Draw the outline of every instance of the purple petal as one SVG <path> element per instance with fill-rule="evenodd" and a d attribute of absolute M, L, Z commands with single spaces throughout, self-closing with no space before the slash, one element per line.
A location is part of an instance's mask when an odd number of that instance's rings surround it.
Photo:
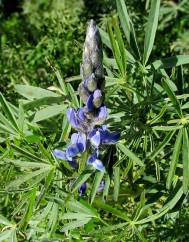
<path fill-rule="evenodd" d="M 83 195 L 85 193 L 87 186 L 86 182 L 85 182 L 79 187 L 78 191 L 80 195 Z"/>
<path fill-rule="evenodd" d="M 96 149 L 89 157 L 87 161 L 87 163 L 88 165 L 93 163 L 97 158 L 98 156 L 98 152 Z"/>
<path fill-rule="evenodd" d="M 108 114 L 107 109 L 105 105 L 101 106 L 99 109 L 98 118 L 101 119 L 106 119 Z"/>
<path fill-rule="evenodd" d="M 100 107 L 96 118 L 95 119 L 94 123 L 96 124 L 100 124 L 104 123 L 104 122 L 106 119 L 108 114 L 106 106 L 104 106 L 104 105 Z"/>
<path fill-rule="evenodd" d="M 79 124 L 78 119 L 77 121 L 76 110 L 74 108 L 70 108 L 68 109 L 66 114 L 69 122 L 73 128 L 78 128 Z"/>
<path fill-rule="evenodd" d="M 103 171 L 105 168 L 102 162 L 103 161 L 101 161 L 98 159 L 96 159 L 92 164 L 94 168 L 100 171 Z"/>
<path fill-rule="evenodd" d="M 93 109 L 93 94 L 91 94 L 88 99 L 86 104 L 88 111 L 92 111 Z"/>
<path fill-rule="evenodd" d="M 103 131 L 101 131 L 101 143 L 104 144 L 114 144 L 118 141 L 120 137 L 120 133 L 116 132 L 110 132 L 107 130 Z"/>
<path fill-rule="evenodd" d="M 67 160 L 66 152 L 64 151 L 60 151 L 62 150 L 55 149 L 53 152 L 54 156 L 59 159 L 63 160 Z"/>
<path fill-rule="evenodd" d="M 95 146 L 96 147 L 98 147 L 99 146 L 101 142 L 101 137 L 100 132 L 98 129 L 96 132 L 90 139 L 91 144 Z"/>
<path fill-rule="evenodd" d="M 102 93 L 100 89 L 96 89 L 94 92 L 93 97 L 94 99 L 99 98 L 103 97 L 102 96 Z"/>
<path fill-rule="evenodd" d="M 80 108 L 77 113 L 78 117 L 81 121 L 85 121 L 86 119 L 85 112 L 85 108 Z"/>
<path fill-rule="evenodd" d="M 71 137 L 71 143 L 73 144 L 77 144 L 79 151 L 82 152 L 86 149 L 86 135 L 82 133 L 73 133 Z"/>
<path fill-rule="evenodd" d="M 71 158 L 76 156 L 80 151 L 78 145 L 76 144 L 71 144 L 73 145 L 69 145 L 66 150 L 66 155 L 67 157 L 71 157 Z"/>

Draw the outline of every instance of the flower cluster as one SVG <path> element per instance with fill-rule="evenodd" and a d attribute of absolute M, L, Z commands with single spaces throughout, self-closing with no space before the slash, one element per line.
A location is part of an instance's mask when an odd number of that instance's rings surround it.
<path fill-rule="evenodd" d="M 63 151 L 55 149 L 53 154 L 60 159 L 67 160 L 74 169 L 77 169 L 78 165 L 77 160 L 78 155 L 82 153 L 87 151 L 89 154 L 87 161 L 87 165 L 91 165 L 98 170 L 103 171 L 105 168 L 103 163 L 99 158 L 101 146 L 106 145 L 115 144 L 119 138 L 119 133 L 115 132 L 111 132 L 108 130 L 106 125 L 103 125 L 107 117 L 107 109 L 104 103 L 104 92 L 103 92 L 105 80 L 103 71 L 103 67 L 102 60 L 103 60 L 102 45 L 99 31 L 96 25 L 95 21 L 91 20 L 88 26 L 87 31 L 83 52 L 83 57 L 81 67 L 81 71 L 82 81 L 79 86 L 78 91 L 80 96 L 85 106 L 78 109 L 72 108 L 67 109 L 67 117 L 69 122 L 74 129 L 77 130 L 77 133 L 73 133 L 71 137 L 71 144 Z"/>

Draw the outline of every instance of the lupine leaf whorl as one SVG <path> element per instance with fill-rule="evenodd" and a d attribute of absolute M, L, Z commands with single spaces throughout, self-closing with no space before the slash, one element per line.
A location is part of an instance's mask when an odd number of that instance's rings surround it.
<path fill-rule="evenodd" d="M 91 20 L 88 25 L 87 30 L 86 37 L 83 50 L 83 55 L 81 67 L 81 76 L 83 80 L 83 81 L 79 86 L 79 94 L 85 104 L 91 92 L 93 92 L 97 89 L 98 89 L 102 90 L 104 82 L 103 64 L 102 63 L 103 59 L 102 44 L 100 34 L 97 26 L 94 20 Z"/>

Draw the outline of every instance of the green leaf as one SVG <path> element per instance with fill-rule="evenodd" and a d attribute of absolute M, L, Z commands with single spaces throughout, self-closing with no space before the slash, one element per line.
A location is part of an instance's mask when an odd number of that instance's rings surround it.
<path fill-rule="evenodd" d="M 180 118 L 182 117 L 182 110 L 180 104 L 180 103 L 177 98 L 173 90 L 172 89 L 170 83 L 169 85 L 169 80 L 165 79 L 162 80 L 162 84 L 164 88 L 164 90 L 165 90 L 173 105 Z"/>
<path fill-rule="evenodd" d="M 118 201 L 119 192 L 120 186 L 120 167 L 116 166 L 118 167 L 114 167 L 113 169 L 114 179 L 114 191 L 113 195 L 114 201 Z"/>
<path fill-rule="evenodd" d="M 145 33 L 144 50 L 144 54 L 143 59 L 145 66 L 147 62 L 151 53 L 153 46 L 155 38 L 155 36 L 158 24 L 159 11 L 160 5 L 160 0 L 152 0 L 151 2 L 151 6 L 148 19 L 147 25 Z"/>
<path fill-rule="evenodd" d="M 188 189 L 189 181 L 189 143 L 188 132 L 186 128 L 184 128 L 183 131 L 183 154 L 182 152 L 183 160 L 183 189 L 184 193 L 187 193 Z"/>
<path fill-rule="evenodd" d="M 33 214 L 33 211 L 35 203 L 37 188 L 35 187 L 30 193 L 29 199 L 27 201 L 27 207 L 23 217 L 22 216 L 22 220 L 20 222 L 20 227 L 24 230 L 25 230 Z"/>
<path fill-rule="evenodd" d="M 138 46 L 136 39 L 135 31 L 131 20 L 128 14 L 127 8 L 124 0 L 116 0 L 117 5 L 117 9 L 121 24 L 122 27 L 126 38 L 132 50 L 136 57 L 136 59 L 140 59 L 140 54 Z"/>
<path fill-rule="evenodd" d="M 0 215 L 0 224 L 2 224 L 8 226 L 12 226 L 12 223 L 8 221 L 10 220 L 6 219 L 3 215 Z"/>
<path fill-rule="evenodd" d="M 157 60 L 152 63 L 153 67 L 157 70 L 158 69 L 171 68 L 182 65 L 187 64 L 189 64 L 189 55 L 178 55 L 174 56 L 162 59 L 163 60 Z"/>
<path fill-rule="evenodd" d="M 60 230 L 62 232 L 67 232 L 68 230 L 72 230 L 76 228 L 81 227 L 88 223 L 91 219 L 92 218 L 84 218 L 86 219 L 82 219 L 74 221 L 64 225 Z"/>
<path fill-rule="evenodd" d="M 130 220 L 127 215 L 126 215 L 124 211 L 119 210 L 107 204 L 106 204 L 100 200 L 96 200 L 98 199 L 94 200 L 94 206 L 98 208 L 102 209 L 111 213 L 117 217 L 118 217 L 128 222 L 130 222 Z"/>
<path fill-rule="evenodd" d="M 62 77 L 60 72 L 57 68 L 53 67 L 53 69 L 55 73 L 61 88 L 61 89 L 65 95 L 68 95 L 68 89 L 66 84 L 63 78 Z"/>
<path fill-rule="evenodd" d="M 109 36 L 104 30 L 100 29 L 98 30 L 100 30 L 100 34 L 102 39 L 102 41 L 107 47 L 111 49 L 111 42 Z M 136 61 L 130 52 L 125 48 L 125 54 L 128 62 L 133 63 L 137 62 Z M 104 56 L 104 60 L 106 59 Z"/>
<path fill-rule="evenodd" d="M 83 213 L 78 213 L 80 212 L 76 213 L 78 212 L 67 212 L 69 213 L 65 213 L 62 218 L 63 220 L 68 219 L 77 219 L 78 220 L 87 218 L 91 218 L 91 215 Z"/>
<path fill-rule="evenodd" d="M 8 162 L 12 163 L 16 166 L 26 168 L 40 168 L 49 167 L 50 165 L 46 163 L 33 162 L 29 162 L 20 160 L 18 160 L 4 159 L 4 161 L 8 163 Z"/>
<path fill-rule="evenodd" d="M 40 175 L 42 180 L 43 178 L 42 174 L 46 174 L 49 171 L 50 167 L 51 166 L 47 167 L 49 166 L 45 167 L 41 169 L 39 169 L 35 171 L 30 172 L 29 174 L 23 175 L 19 177 L 15 180 L 11 181 L 7 186 L 6 188 L 9 190 L 11 187 L 11 189 L 21 187 L 19 186 L 28 181 L 35 178 Z M 40 181 L 40 177 L 39 176 L 39 180 L 38 182 Z"/>
<path fill-rule="evenodd" d="M 74 183 L 72 187 L 72 192 L 75 192 L 87 179 L 91 176 L 92 168 L 90 169 L 89 167 L 88 169 L 83 171 L 79 176 Z"/>
<path fill-rule="evenodd" d="M 141 220 L 135 222 L 135 224 L 143 224 L 154 221 L 155 220 L 163 216 L 164 215 L 175 206 L 182 196 L 183 195 L 183 191 L 181 187 L 176 194 L 172 199 L 156 213 L 148 217 Z"/>
<path fill-rule="evenodd" d="M 0 93 L 0 102 L 3 110 L 8 119 L 12 124 L 15 128 L 17 130 L 19 130 L 18 124 L 16 119 L 8 103 L 5 99 L 3 95 Z"/>
<path fill-rule="evenodd" d="M 106 200 L 108 195 L 110 184 L 110 178 L 109 174 L 106 174 L 105 183 L 105 185 L 103 191 L 103 199 Z"/>
<path fill-rule="evenodd" d="M 94 178 L 92 187 L 91 192 L 91 196 L 90 194 L 91 200 L 91 205 L 93 202 L 95 197 L 99 186 L 101 181 L 102 181 L 102 179 L 104 175 L 104 171 L 97 171 Z"/>
<path fill-rule="evenodd" d="M 30 100 L 36 99 L 40 99 L 46 97 L 57 97 L 60 96 L 55 93 L 51 91 L 37 87 L 32 86 L 28 85 L 22 85 L 18 84 L 20 85 L 15 85 L 15 90 L 21 95 Z"/>
<path fill-rule="evenodd" d="M 120 150 L 127 156 L 137 164 L 140 166 L 144 166 L 143 162 L 135 155 L 137 154 L 135 154 L 129 149 L 124 145 L 122 143 L 118 143 L 117 145 Z"/>
<path fill-rule="evenodd" d="M 24 111 L 25 110 L 31 110 L 35 108 L 39 108 L 40 106 L 49 105 L 56 103 L 59 103 L 65 100 L 65 97 L 61 96 L 63 97 L 43 97 L 38 99 L 32 100 L 34 101 L 29 101 L 23 104 Z"/>
<path fill-rule="evenodd" d="M 72 101 L 72 105 L 77 108 L 79 108 L 80 104 L 79 106 L 79 103 L 76 93 L 73 88 L 71 84 L 69 82 L 67 85 L 68 91 L 70 95 L 70 97 Z"/>
<path fill-rule="evenodd" d="M 83 213 L 87 216 L 88 215 L 91 217 L 98 217 L 98 213 L 95 210 L 91 205 L 87 203 L 82 200 L 78 201 L 74 200 L 72 200 L 68 202 L 68 209 L 74 212 L 79 213 Z"/>
<path fill-rule="evenodd" d="M 36 112 L 34 117 L 33 122 L 39 122 L 55 116 L 64 112 L 65 111 L 65 107 L 62 105 L 51 105 L 53 106 L 49 106 L 45 108 L 41 109 L 40 110 Z"/>
<path fill-rule="evenodd" d="M 171 183 L 172 183 L 176 168 L 180 152 L 181 145 L 182 141 L 182 136 L 183 134 L 182 129 L 180 129 L 178 134 L 176 140 L 173 150 L 173 154 L 171 160 L 170 166 L 167 179 L 166 184 L 167 189 L 170 189 L 171 185 Z"/>
<path fill-rule="evenodd" d="M 109 21 L 108 24 L 108 33 L 110 38 L 113 54 L 115 59 L 120 73 L 123 75 L 123 74 L 125 70 L 122 68 L 124 68 L 122 64 L 121 58 L 121 54 L 116 38 L 115 39 L 113 32 L 112 25 Z"/>
<path fill-rule="evenodd" d="M 166 135 L 166 136 L 162 142 L 160 142 L 160 143 L 156 149 L 148 156 L 148 159 L 152 160 L 162 151 L 164 147 L 168 144 L 175 132 L 175 130 L 171 131 Z"/>
<path fill-rule="evenodd" d="M 36 161 L 49 164 L 47 161 L 42 159 L 37 156 L 36 156 L 30 152 L 17 146 L 13 144 L 11 144 L 11 147 L 15 149 L 17 152 L 21 154 L 25 157 L 32 161 Z"/>
<path fill-rule="evenodd" d="M 11 238 L 14 231 L 9 229 L 10 230 L 6 230 L 0 233 L 0 241 L 7 242 L 14 242 L 10 240 L 12 239 Z"/>

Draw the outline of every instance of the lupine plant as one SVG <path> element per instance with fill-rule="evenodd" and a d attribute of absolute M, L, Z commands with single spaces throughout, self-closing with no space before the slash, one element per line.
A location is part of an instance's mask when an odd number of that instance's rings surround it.
<path fill-rule="evenodd" d="M 89 23 L 83 50 L 83 57 L 81 67 L 81 83 L 75 79 L 63 80 L 60 70 L 49 61 L 49 65 L 57 77 L 58 83 L 46 89 L 25 85 L 16 85 L 15 90 L 23 97 L 17 106 L 8 102 L 1 93 L 0 98 L 1 110 L 0 117 L 0 157 L 1 171 L 0 182 L 1 186 L 0 209 L 0 241 L 146 241 L 188 241 L 188 210 L 189 173 L 188 100 L 188 73 L 189 55 L 179 55 L 163 58 L 154 54 L 152 50 L 162 44 L 155 37 L 158 30 L 159 11 L 161 12 L 160 0 L 152 0 L 147 5 L 148 19 L 139 39 L 124 0 L 117 0 L 117 13 L 108 19 L 107 29 L 98 29 L 93 19 Z"/>

